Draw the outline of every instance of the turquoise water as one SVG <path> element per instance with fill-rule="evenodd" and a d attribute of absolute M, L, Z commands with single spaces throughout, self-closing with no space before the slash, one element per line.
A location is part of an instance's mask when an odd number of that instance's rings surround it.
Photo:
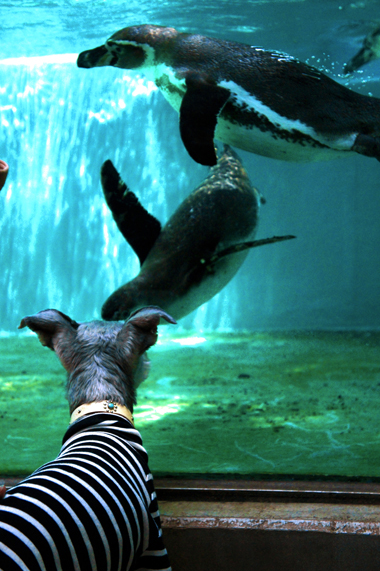
<path fill-rule="evenodd" d="M 76 68 L 76 53 L 97 46 L 118 29 L 133 24 L 154 23 L 287 52 L 318 67 L 338 81 L 362 93 L 380 97 L 380 60 L 345 78 L 341 73 L 344 64 L 355 53 L 377 17 L 375 2 L 295 1 L 137 2 L 63 1 L 47 2 L 0 2 L 2 50 L 0 64 L 0 158 L 11 165 L 7 183 L 0 195 L 0 332 L 4 335 L 0 363 L 0 436 L 5 443 L 0 454 L 0 472 L 27 472 L 56 453 L 66 424 L 66 404 L 59 365 L 41 380 L 38 368 L 44 369 L 45 352 L 41 354 L 22 391 L 34 342 L 11 336 L 23 316 L 53 306 L 79 321 L 98 318 L 103 301 L 118 287 L 137 275 L 139 262 L 116 227 L 104 202 L 99 180 L 100 164 L 109 157 L 148 210 L 164 223 L 179 204 L 206 177 L 208 170 L 191 161 L 179 137 L 177 116 L 154 86 L 138 74 L 116 69 L 86 70 Z M 186 374 L 186 364 L 175 373 L 186 405 L 179 409 L 175 382 L 170 382 L 158 424 L 160 439 L 155 438 L 154 421 L 141 427 L 155 470 L 164 474 L 165 459 L 170 448 L 169 472 L 192 473 L 277 474 L 378 477 L 376 411 L 378 388 L 379 283 L 380 279 L 379 162 L 359 156 L 317 164 L 289 164 L 239 151 L 251 180 L 265 197 L 256 238 L 295 233 L 297 240 L 253 250 L 234 279 L 216 297 L 180 322 L 173 335 L 215 336 L 207 339 L 208 352 L 198 348 L 192 355 L 192 379 Z M 285 376 L 279 376 L 283 360 L 269 336 L 263 340 L 265 374 L 257 389 L 251 378 L 234 374 L 239 362 L 254 366 L 258 355 L 244 335 L 279 335 L 292 354 L 292 370 L 304 371 L 296 385 L 307 408 L 301 408 L 294 427 L 298 397 L 292 397 L 293 385 L 287 385 Z M 159 381 L 171 376 L 172 360 L 185 359 L 191 349 L 180 347 L 176 354 L 157 350 L 158 371 L 153 369 L 148 405 L 153 407 L 166 388 Z M 229 348 L 234 367 L 214 374 L 216 347 L 227 347 L 223 334 L 232 336 Z M 29 420 L 24 430 L 8 415 L 8 395 L 22 395 L 22 412 Z M 176 446 L 177 436 L 185 427 L 190 439 L 200 440 L 202 452 L 186 456 Z M 293 438 L 303 434 L 311 438 L 294 467 L 288 462 Z M 318 363 L 297 337 L 305 332 L 315 335 L 322 347 Z M 41 455 L 40 431 L 53 421 L 56 408 L 60 419 Z M 337 429 L 330 427 L 339 394 L 346 397 L 346 409 L 336 417 Z M 275 402 L 274 390 L 281 392 L 284 408 L 280 412 L 265 404 Z M 218 405 L 212 440 L 208 441 L 206 425 Z M 48 396 L 58 374 L 61 392 L 54 392 L 54 410 Z M 202 402 L 203 375 L 214 380 L 204 390 L 211 407 Z M 358 414 L 367 438 L 351 430 Z M 313 417 L 317 417 L 323 436 L 309 427 Z M 265 421 L 259 430 L 255 423 L 265 408 Z M 338 449 L 343 459 L 334 470 L 334 455 Z M 357 334 L 360 341 L 352 351 L 352 336 Z M 321 400 L 313 404 L 316 385 Z M 227 436 L 229 444 L 224 455 L 222 443 Z M 231 423 L 230 408 L 238 412 Z M 48 411 L 41 424 L 40 410 Z M 237 390 L 226 390 L 231 383 Z"/>

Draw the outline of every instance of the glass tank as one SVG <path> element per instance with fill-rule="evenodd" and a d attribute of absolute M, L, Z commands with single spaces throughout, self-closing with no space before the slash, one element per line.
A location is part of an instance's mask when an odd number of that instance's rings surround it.
<path fill-rule="evenodd" d="M 78 53 L 102 45 L 109 36 L 127 26 L 150 23 L 287 53 L 312 66 L 353 91 L 380 99 L 380 60 L 375 60 L 347 75 L 342 68 L 360 48 L 365 37 L 375 29 L 374 2 L 229 0 L 140 2 L 72 0 L 13 2 L 1 4 L 0 119 L 0 159 L 9 164 L 9 174 L 0 195 L 0 476 L 26 474 L 57 455 L 70 417 L 65 393 L 66 375 L 54 353 L 41 346 L 36 335 L 17 328 L 22 317 L 53 307 L 79 322 L 101 319 L 101 308 L 112 293 L 140 273 L 140 260 L 117 226 L 101 189 L 100 168 L 110 159 L 130 190 L 163 227 L 176 210 L 209 175 L 210 169 L 192 160 L 181 141 L 177 111 L 171 107 L 153 81 L 141 72 L 111 67 L 80 69 L 76 64 Z M 308 478 L 379 479 L 380 436 L 378 418 L 380 382 L 380 248 L 380 165 L 375 159 L 355 154 L 327 161 L 288 162 L 234 148 L 261 197 L 255 240 L 292 235 L 293 239 L 249 249 L 238 270 L 212 298 L 178 320 L 178 325 L 160 325 L 158 343 L 148 352 L 152 367 L 148 379 L 139 387 L 134 415 L 155 475 L 263 478 Z M 234 201 L 225 204 L 234 217 Z M 170 290 L 177 276 L 167 276 Z M 194 233 L 194 249 L 200 234 Z"/>

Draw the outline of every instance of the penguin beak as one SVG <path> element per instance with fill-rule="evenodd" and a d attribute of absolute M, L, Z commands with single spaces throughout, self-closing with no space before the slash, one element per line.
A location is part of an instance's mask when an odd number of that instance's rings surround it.
<path fill-rule="evenodd" d="M 77 66 L 81 68 L 88 68 L 104 66 L 111 65 L 115 65 L 115 58 L 114 54 L 110 53 L 104 45 L 103 45 L 93 49 L 85 51 L 80 53 L 77 60 Z"/>

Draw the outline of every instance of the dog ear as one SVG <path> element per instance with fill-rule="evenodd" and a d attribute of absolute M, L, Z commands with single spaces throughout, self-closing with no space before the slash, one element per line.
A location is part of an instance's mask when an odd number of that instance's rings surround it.
<path fill-rule="evenodd" d="M 136 333 L 140 332 L 139 338 L 140 354 L 156 343 L 157 339 L 157 326 L 159 325 L 161 317 L 170 323 L 174 324 L 178 323 L 167 313 L 157 306 L 148 306 L 135 311 L 128 319 L 117 337 L 122 340 L 126 339 L 131 329 L 135 329 Z"/>
<path fill-rule="evenodd" d="M 73 335 L 79 327 L 79 324 L 63 313 L 54 309 L 47 309 L 31 316 L 27 316 L 22 319 L 18 328 L 28 327 L 37 334 L 42 345 L 48 347 L 52 350 L 55 350 L 55 346 L 58 335 L 61 333 L 65 335 Z"/>
<path fill-rule="evenodd" d="M 131 314 L 126 323 L 132 323 L 138 327 L 145 330 L 150 331 L 158 326 L 161 318 L 163 318 L 168 322 L 174 324 L 178 323 L 170 315 L 163 310 L 157 306 L 148 306 L 137 310 Z"/>

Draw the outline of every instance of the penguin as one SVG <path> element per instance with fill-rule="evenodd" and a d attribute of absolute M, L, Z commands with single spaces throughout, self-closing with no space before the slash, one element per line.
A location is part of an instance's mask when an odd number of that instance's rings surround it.
<path fill-rule="evenodd" d="M 0 160 L 0 192 L 5 184 L 7 176 L 8 176 L 9 168 L 8 164 L 4 161 Z"/>
<path fill-rule="evenodd" d="M 363 42 L 363 46 L 349 61 L 344 67 L 343 71 L 345 74 L 349 74 L 355 71 L 364 65 L 379 58 L 380 58 L 380 25 L 367 35 Z"/>
<path fill-rule="evenodd" d="M 180 33 L 173 28 L 150 25 L 128 27 L 112 35 L 103 46 L 79 53 L 77 65 L 82 68 L 112 66 L 142 72 L 156 84 L 170 104 L 179 112 L 180 134 L 185 147 L 192 158 L 201 165 L 212 166 L 216 164 L 215 139 L 253 153 L 287 161 L 319 161 L 356 153 L 380 159 L 380 100 L 354 92 L 333 80 L 316 69 L 287 55 L 239 43 L 211 38 L 196 34 Z"/>
<path fill-rule="evenodd" d="M 256 231 L 260 206 L 265 201 L 258 190 L 252 187 L 247 174 L 237 154 L 226 145 L 218 161 L 202 184 L 198 187 L 182 202 L 163 228 L 158 220 L 146 211 L 133 192 L 128 188 L 109 159 L 101 167 L 101 181 L 105 198 L 120 231 L 138 256 L 141 267 L 137 276 L 114 292 L 104 303 L 101 312 L 103 320 L 123 320 L 141 306 L 159 304 L 162 309 L 170 312 L 176 320 L 181 319 L 217 294 L 234 276 L 244 261 L 250 248 L 293 238 L 293 235 L 276 237 L 260 240 L 253 240 Z"/>

